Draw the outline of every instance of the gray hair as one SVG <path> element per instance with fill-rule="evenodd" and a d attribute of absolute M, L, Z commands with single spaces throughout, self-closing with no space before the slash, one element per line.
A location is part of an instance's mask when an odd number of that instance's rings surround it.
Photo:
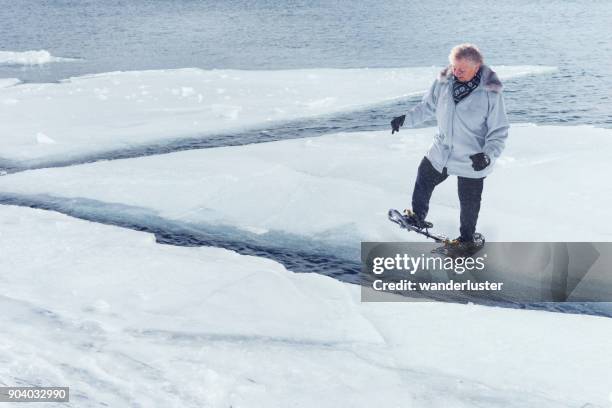
<path fill-rule="evenodd" d="M 483 57 L 479 49 L 473 44 L 468 43 L 464 43 L 453 47 L 449 55 L 449 61 L 452 65 L 453 60 L 466 59 L 476 64 L 483 64 Z"/>

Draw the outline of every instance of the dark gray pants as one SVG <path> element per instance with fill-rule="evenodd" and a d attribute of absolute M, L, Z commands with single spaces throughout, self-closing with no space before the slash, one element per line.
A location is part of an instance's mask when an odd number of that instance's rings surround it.
<path fill-rule="evenodd" d="M 460 232 L 462 240 L 472 240 L 476 229 L 476 225 L 480 209 L 484 178 L 473 179 L 473 178 L 458 177 L 458 192 L 460 204 Z M 429 209 L 429 204 L 434 188 L 448 177 L 446 167 L 441 174 L 436 170 L 428 159 L 425 156 L 419 165 L 417 177 L 412 197 L 412 210 L 420 219 L 425 220 Z"/>

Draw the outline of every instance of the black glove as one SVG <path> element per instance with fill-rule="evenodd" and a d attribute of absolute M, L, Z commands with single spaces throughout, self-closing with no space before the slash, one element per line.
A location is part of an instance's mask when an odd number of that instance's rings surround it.
<path fill-rule="evenodd" d="M 486 168 L 490 163 L 491 162 L 489 156 L 484 153 L 476 153 L 478 154 L 471 155 L 470 158 L 472 161 L 472 166 L 475 171 L 480 171 Z"/>
<path fill-rule="evenodd" d="M 392 133 L 393 135 L 395 132 L 399 132 L 399 129 L 404 123 L 406 115 L 401 115 L 403 116 L 396 117 L 391 121 Z"/>

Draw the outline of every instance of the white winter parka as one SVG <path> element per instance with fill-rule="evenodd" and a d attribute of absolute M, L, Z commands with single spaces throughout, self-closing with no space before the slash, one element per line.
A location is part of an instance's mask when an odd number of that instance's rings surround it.
<path fill-rule="evenodd" d="M 509 127 L 504 105 L 501 82 L 495 72 L 483 63 L 480 85 L 455 105 L 452 92 L 454 77 L 450 66 L 442 70 L 420 103 L 406 114 L 404 126 L 411 127 L 429 119 L 437 118 L 438 131 L 427 153 L 427 157 L 437 171 L 442 172 L 446 166 L 448 174 L 471 178 L 481 178 L 490 174 L 497 159 L 504 149 Z M 472 167 L 472 162 L 469 156 L 482 152 L 491 158 L 491 165 L 480 171 L 475 171 Z"/>

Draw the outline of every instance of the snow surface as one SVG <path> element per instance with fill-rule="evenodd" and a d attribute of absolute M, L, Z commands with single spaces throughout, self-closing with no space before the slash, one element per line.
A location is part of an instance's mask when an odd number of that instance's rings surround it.
<path fill-rule="evenodd" d="M 155 142 L 243 129 L 272 122 L 316 116 L 384 102 L 425 92 L 439 71 L 440 67 L 417 67 L 413 68 L 362 69 L 311 69 L 264 71 L 180 69 L 172 70 L 116 72 L 70 78 L 59 83 L 37 84 L 24 84 L 0 90 L 0 101 L 4 107 L 0 112 L 0 159 L 15 161 L 26 161 L 30 164 L 48 160 L 76 157 Z M 495 66 L 502 79 L 524 75 L 550 73 L 557 68 L 542 66 Z M 57 143 L 40 143 L 39 133 L 44 134 Z"/>
<path fill-rule="evenodd" d="M 52 212 L 3 205 L 0 209 L 0 251 L 2 255 L 0 302 L 3 312 L 0 318 L 0 375 L 3 385 L 54 385 L 71 387 L 71 403 L 61 406 L 231 407 L 311 406 L 330 407 L 412 406 L 417 407 L 565 407 L 608 406 L 610 393 L 609 370 L 612 364 L 609 341 L 612 329 L 607 318 L 437 303 L 360 303 L 360 288 L 318 274 L 292 274 L 275 262 L 214 248 L 159 246 L 149 234 L 82 221 Z"/>
<path fill-rule="evenodd" d="M 4 196 L 14 194 L 93 199 L 101 202 L 100 211 L 123 211 L 116 203 L 130 206 L 130 213 L 155 214 L 166 219 L 236 228 L 261 235 L 279 231 L 334 247 L 349 245 L 358 248 L 360 241 L 401 241 L 417 237 L 391 225 L 386 216 L 388 208 L 408 208 L 418 165 L 432 139 L 435 128 L 405 129 L 395 136 L 386 131 L 334 134 L 315 138 L 290 140 L 244 146 L 185 151 L 169 154 L 23 172 L 1 177 L 0 184 Z M 587 126 L 568 127 L 516 124 L 511 127 L 507 147 L 493 174 L 486 179 L 478 229 L 491 241 L 611 241 L 612 208 L 612 188 L 608 180 L 608 163 L 612 150 L 612 130 Z M 458 235 L 459 207 L 455 177 L 451 177 L 434 191 L 429 216 L 438 231 Z"/>
<path fill-rule="evenodd" d="M 74 61 L 78 59 L 53 56 L 48 50 L 32 50 L 30 51 L 0 51 L 0 65 L 40 65 L 55 62 L 61 62 Z"/>

